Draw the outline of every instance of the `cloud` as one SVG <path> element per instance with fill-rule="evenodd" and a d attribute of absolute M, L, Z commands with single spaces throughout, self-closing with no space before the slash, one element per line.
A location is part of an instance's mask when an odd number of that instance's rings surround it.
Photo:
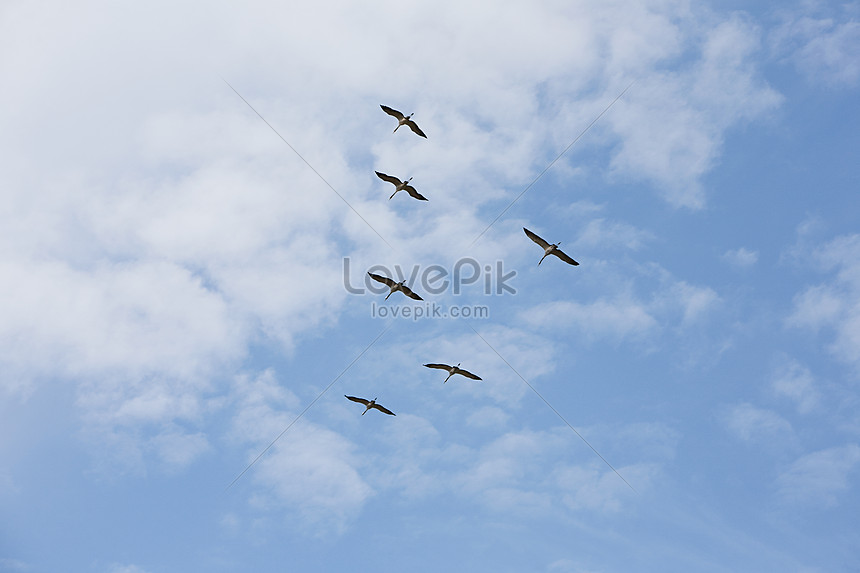
<path fill-rule="evenodd" d="M 0 339 L 3 350 L 0 357 L 12 370 L 46 376 L 102 376 L 120 372 L 129 378 L 160 374 L 189 378 L 206 374 L 224 360 L 241 355 L 242 324 L 234 320 L 222 297 L 206 288 L 189 270 L 170 263 L 150 262 L 99 265 L 88 271 L 75 269 L 66 263 L 11 260 L 0 264 L 0 294 L 6 302 L 0 309 Z"/>
<path fill-rule="evenodd" d="M 598 573 L 598 570 L 589 568 L 587 569 L 580 566 L 572 560 L 568 559 L 559 559 L 549 564 L 547 570 L 552 573 L 554 572 L 567 573 Z"/>
<path fill-rule="evenodd" d="M 817 389 L 815 380 L 810 371 L 805 367 L 793 360 L 788 359 L 777 371 L 772 380 L 772 387 L 775 393 L 788 398 L 792 400 L 801 414 L 809 413 L 818 405 L 820 397 Z"/>
<path fill-rule="evenodd" d="M 503 428 L 509 419 L 509 415 L 503 410 L 499 408 L 491 406 L 484 406 L 471 413 L 466 421 L 469 425 L 480 428 Z"/>
<path fill-rule="evenodd" d="M 756 264 L 758 260 L 758 251 L 752 251 L 744 247 L 741 247 L 737 249 L 727 251 L 720 257 L 725 261 L 731 265 L 740 268 L 749 268 Z"/>
<path fill-rule="evenodd" d="M 32 569 L 32 566 L 26 562 L 16 559 L 4 558 L 0 558 L 0 568 L 5 571 L 28 571 Z"/>
<path fill-rule="evenodd" d="M 520 312 L 518 318 L 536 331 L 574 331 L 590 342 L 607 340 L 614 343 L 635 342 L 652 346 L 656 342 L 658 334 L 674 331 L 681 332 L 701 324 L 723 301 L 711 287 L 697 286 L 675 278 L 659 265 L 640 265 L 623 262 L 624 274 L 619 274 L 619 267 L 601 261 L 592 271 L 589 278 L 598 297 L 588 302 L 561 300 L 539 303 Z M 637 272 L 631 276 L 630 266 Z"/>
<path fill-rule="evenodd" d="M 788 421 L 772 410 L 758 408 L 748 403 L 741 403 L 728 408 L 723 415 L 724 422 L 731 433 L 745 441 L 758 441 L 768 443 L 783 440 L 793 432 L 792 428 Z"/>
<path fill-rule="evenodd" d="M 639 338 L 658 328 L 658 322 L 650 313 L 646 305 L 622 298 L 614 301 L 601 299 L 585 304 L 569 301 L 558 301 L 540 304 L 522 313 L 523 320 L 534 328 L 571 329 L 579 331 L 589 339 L 598 339 L 607 338 L 617 341 L 630 337 Z"/>
<path fill-rule="evenodd" d="M 860 79 L 860 63 L 857 58 L 860 47 L 860 24 L 857 20 L 857 5 L 849 3 L 837 7 L 822 3 L 804 3 L 801 9 L 783 13 L 782 23 L 771 32 L 770 39 L 774 51 L 793 64 L 812 82 L 821 82 L 835 86 L 854 86 Z M 832 13 L 837 10 L 843 11 L 838 15 Z"/>
<path fill-rule="evenodd" d="M 626 484 L 588 449 L 566 426 L 543 431 L 523 429 L 509 431 L 476 447 L 441 443 L 436 439 L 412 444 L 380 457 L 374 483 L 385 489 L 395 487 L 413 495 L 419 494 L 415 487 L 423 488 L 419 495 L 453 496 L 492 512 L 520 515 L 544 515 L 563 507 L 568 511 L 618 512 L 632 493 Z M 674 455 L 678 435 L 660 424 L 634 425 L 609 428 L 579 428 L 584 435 L 612 436 L 612 441 L 624 451 L 632 447 L 644 461 L 618 467 L 619 472 L 640 491 L 644 491 L 662 470 L 662 464 Z"/>
<path fill-rule="evenodd" d="M 653 239 L 651 232 L 643 231 L 625 223 L 608 221 L 604 218 L 597 218 L 588 222 L 578 236 L 575 243 L 575 250 L 588 247 L 592 250 L 596 247 L 619 247 L 631 250 L 638 250 L 647 242 Z"/>
<path fill-rule="evenodd" d="M 307 531 L 342 531 L 374 491 L 360 475 L 362 463 L 354 445 L 342 434 L 303 418 L 280 438 L 243 479 L 250 479 L 254 485 L 250 499 L 252 507 L 262 512 L 281 511 L 301 517 L 300 523 L 308 527 Z M 233 399 L 236 404 L 230 437 L 247 448 L 247 464 L 251 463 L 298 415 L 297 398 L 278 383 L 272 370 L 253 376 L 240 375 L 234 380 Z"/>
<path fill-rule="evenodd" d="M 147 573 L 146 570 L 136 565 L 130 564 L 128 565 L 114 564 L 108 569 L 109 573 Z"/>
<path fill-rule="evenodd" d="M 778 493 L 784 502 L 793 504 L 812 505 L 823 507 L 831 507 L 836 504 L 839 494 L 849 489 L 849 477 L 860 460 L 860 447 L 856 443 L 843 446 L 833 447 L 807 454 L 799 458 L 777 478 Z"/>
<path fill-rule="evenodd" d="M 612 471 L 605 471 L 597 466 L 584 466 L 566 467 L 554 470 L 553 477 L 565 491 L 562 497 L 562 502 L 573 511 L 584 510 L 607 512 L 616 512 L 621 510 L 623 500 L 629 492 L 628 486 Z M 638 465 L 619 467 L 619 471 L 637 490 L 648 486 L 652 480 L 660 474 L 659 464 L 640 464 Z"/>
<path fill-rule="evenodd" d="M 648 179 L 658 185 L 667 201 L 676 206 L 697 209 L 705 205 L 705 192 L 700 183 L 701 176 L 712 168 L 719 155 L 725 132 L 738 125 L 743 125 L 773 110 L 780 105 L 782 98 L 759 77 L 756 68 L 760 33 L 757 28 L 739 16 L 701 30 L 701 42 L 687 48 L 697 51 L 697 57 L 691 66 L 672 72 L 657 70 L 639 80 L 623 104 L 606 119 L 621 136 L 620 151 L 612 158 L 612 167 L 617 171 Z"/>
<path fill-rule="evenodd" d="M 73 384 L 85 434 L 112 446 L 133 466 L 155 462 L 173 468 L 187 467 L 210 449 L 205 422 L 256 344 L 273 345 L 290 354 L 304 337 L 316 336 L 341 321 L 346 295 L 341 287 L 341 257 L 348 253 L 363 261 L 449 259 L 485 227 L 485 206 L 511 199 L 635 77 L 640 80 L 579 145 L 608 149 L 610 170 L 654 183 L 673 205 L 702 206 L 705 197 L 698 181 L 717 160 L 725 131 L 761 117 L 780 100 L 755 71 L 758 31 L 740 18 L 697 17 L 683 0 L 609 3 L 586 0 L 579 3 L 509 4 L 497 9 L 490 26 L 484 12 L 455 1 L 402 6 L 380 1 L 357 7 L 347 2 L 237 11 L 220 5 L 202 15 L 192 6 L 159 2 L 140 8 L 107 9 L 104 1 L 83 2 L 73 10 L 58 2 L 37 6 L 17 1 L 8 8 L 9 21 L 38 22 L 38 27 L 4 27 L 2 74 L 15 88 L 0 107 L 0 151 L 9 165 L 0 176 L 3 201 L 0 229 L 0 387 L 23 396 L 37 384 Z M 598 336 L 633 337 L 651 329 L 654 311 L 633 299 L 607 297 L 589 305 L 568 308 L 601 329 L 596 316 L 615 311 L 614 322 Z M 430 215 L 403 202 L 387 201 L 371 171 L 394 166 L 413 174 L 439 210 Z M 651 237 L 629 225 L 604 218 L 591 222 L 579 240 L 636 250 Z M 501 354 L 542 366 L 523 375 L 539 376 L 553 367 L 538 342 L 522 351 L 520 334 L 490 330 Z M 390 249 L 218 77 L 225 77 L 395 249 Z M 430 138 L 426 141 L 398 132 L 377 106 L 384 102 L 417 113 Z M 682 288 L 684 321 L 698 320 L 715 301 L 712 292 Z M 502 251 L 518 239 L 489 236 L 477 246 L 483 252 Z M 510 399 L 516 381 L 509 374 L 493 399 Z M 686 63 L 676 74 L 664 71 L 682 59 Z M 632 325 L 624 325 L 624 311 L 633 313 Z M 571 172 L 562 160 L 558 175 Z"/>
<path fill-rule="evenodd" d="M 845 235 L 832 240 L 814 251 L 810 257 L 814 265 L 826 272 L 835 273 L 827 282 L 809 287 L 794 297 L 794 310 L 787 320 L 788 326 L 809 328 L 816 332 L 824 330 L 832 334 L 832 341 L 828 348 L 837 358 L 850 364 L 860 365 L 860 235 Z"/>

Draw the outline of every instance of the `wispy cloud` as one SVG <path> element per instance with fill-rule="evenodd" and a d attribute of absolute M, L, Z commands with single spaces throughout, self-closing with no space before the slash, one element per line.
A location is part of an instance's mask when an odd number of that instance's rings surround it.
<path fill-rule="evenodd" d="M 682 71 L 672 72 L 656 72 L 636 85 L 636 93 L 608 120 L 623 137 L 619 153 L 611 161 L 616 170 L 645 177 L 653 181 L 662 189 L 664 197 L 673 205 L 696 209 L 704 207 L 706 195 L 699 178 L 713 166 L 720 153 L 725 131 L 734 125 L 743 124 L 758 118 L 779 106 L 783 98 L 759 76 L 756 67 L 761 32 L 753 25 L 739 16 L 701 30 L 701 42 L 692 47 L 699 55 L 692 66 Z"/>
<path fill-rule="evenodd" d="M 784 440 L 791 437 L 793 431 L 790 423 L 777 413 L 771 410 L 756 407 L 749 403 L 740 403 L 728 408 L 722 416 L 729 431 L 744 441 L 753 441 L 771 444 L 776 441 Z"/>
<path fill-rule="evenodd" d="M 785 503 L 830 507 L 836 504 L 838 496 L 850 488 L 849 479 L 854 469 L 860 461 L 860 447 L 856 444 L 848 444 L 844 446 L 832 447 L 807 454 L 799 458 L 777 478 L 778 493 Z"/>
<path fill-rule="evenodd" d="M 27 571 L 32 570 L 32 566 L 26 562 L 21 560 L 8 558 L 0 558 L 0 567 L 5 571 Z"/>
<path fill-rule="evenodd" d="M 786 320 L 789 326 L 810 328 L 815 331 L 823 329 L 832 332 L 833 340 L 829 347 L 830 351 L 840 359 L 851 364 L 860 365 L 860 235 L 845 235 L 832 240 L 814 251 L 811 257 L 814 264 L 826 272 L 836 273 L 826 282 L 806 288 L 795 297 L 793 314 Z"/>
<path fill-rule="evenodd" d="M 325 531 L 342 531 L 374 492 L 360 474 L 362 463 L 354 444 L 337 432 L 306 420 L 297 424 L 260 459 L 247 479 L 253 484 L 250 501 L 257 510 L 263 512 L 282 511 L 301 516 L 301 522 L 317 533 Z M 268 371 L 256 376 L 240 376 L 235 380 L 234 395 L 236 403 L 231 439 L 248 446 L 248 461 L 252 460 L 298 413 L 296 397 L 279 385 L 272 371 Z"/>
<path fill-rule="evenodd" d="M 794 402 L 799 413 L 804 414 L 811 412 L 819 403 L 820 396 L 815 379 L 809 369 L 792 359 L 786 358 L 784 363 L 776 371 L 772 379 L 772 389 L 778 395 L 788 398 Z"/>
<path fill-rule="evenodd" d="M 750 250 L 745 247 L 741 247 L 737 249 L 726 251 L 721 257 L 723 260 L 732 265 L 739 268 L 749 268 L 756 264 L 759 255 L 757 251 Z"/>
<path fill-rule="evenodd" d="M 804 2 L 798 9 L 782 12 L 782 23 L 771 32 L 770 39 L 773 50 L 784 59 L 794 64 L 811 82 L 821 82 L 834 86 L 854 86 L 860 79 L 860 64 L 856 55 L 860 52 L 860 23 L 857 19 L 860 13 L 856 3 L 833 4 L 818 2 Z"/>
<path fill-rule="evenodd" d="M 108 573 L 147 573 L 147 570 L 136 565 L 130 564 L 112 564 L 108 570 Z"/>
<path fill-rule="evenodd" d="M 522 313 L 522 319 L 533 327 L 570 330 L 576 330 L 589 339 L 607 338 L 618 341 L 628 337 L 639 338 L 658 328 L 658 322 L 649 312 L 648 306 L 629 299 L 615 300 L 600 299 L 590 303 L 581 303 L 569 301 L 561 301 L 542 303 Z"/>

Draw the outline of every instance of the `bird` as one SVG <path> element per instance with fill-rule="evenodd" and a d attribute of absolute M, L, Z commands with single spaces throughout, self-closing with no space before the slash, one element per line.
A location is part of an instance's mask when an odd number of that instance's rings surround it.
<path fill-rule="evenodd" d="M 369 410 L 373 408 L 378 410 L 384 413 L 389 415 L 396 416 L 394 413 L 376 402 L 376 397 L 372 400 L 368 400 L 363 398 L 345 395 L 346 398 L 354 402 L 360 403 L 366 406 L 365 411 L 361 414 L 364 415 Z"/>
<path fill-rule="evenodd" d="M 424 364 L 425 367 L 445 370 L 449 373 L 443 384 L 454 375 L 459 374 L 474 380 L 482 380 L 480 377 L 466 370 L 459 368 L 460 364 L 459 362 L 456 366 L 451 366 L 444 364 L 437 364 L 432 363 L 428 364 Z"/>
<path fill-rule="evenodd" d="M 406 116 L 399 111 L 384 105 L 381 105 L 382 110 L 386 113 L 394 117 L 398 120 L 398 124 L 393 133 L 397 131 L 400 126 L 407 125 L 413 132 L 422 137 L 427 138 L 423 131 L 419 128 L 415 122 L 410 119 L 414 113 Z"/>
<path fill-rule="evenodd" d="M 545 257 L 549 255 L 554 255 L 570 265 L 577 266 L 580 264 L 558 248 L 561 243 L 550 244 L 546 241 L 534 233 L 524 227 L 523 229 L 526 235 L 533 241 L 544 249 L 544 254 L 538 264 L 539 266 Z"/>
<path fill-rule="evenodd" d="M 399 290 L 402 292 L 408 297 L 414 300 L 424 301 L 421 297 L 412 291 L 409 287 L 405 286 L 405 280 L 397 282 L 389 278 L 378 275 L 368 272 L 368 274 L 372 279 L 387 285 L 391 289 L 387 296 L 386 294 L 385 300 L 387 300 L 391 294 Z"/>
<path fill-rule="evenodd" d="M 395 191 L 389 198 L 390 201 L 396 193 L 402 190 L 404 190 L 411 196 L 416 199 L 423 201 L 427 201 L 428 199 L 419 193 L 417 191 L 413 186 L 409 185 L 409 183 L 412 179 L 412 177 L 405 181 L 401 181 L 399 178 L 382 173 L 378 171 L 375 171 L 376 175 L 381 179 L 395 185 Z"/>

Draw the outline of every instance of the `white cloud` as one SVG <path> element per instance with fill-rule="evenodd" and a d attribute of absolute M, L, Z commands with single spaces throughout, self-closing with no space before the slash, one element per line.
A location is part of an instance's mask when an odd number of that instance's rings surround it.
<path fill-rule="evenodd" d="M 828 507 L 833 506 L 837 501 L 838 495 L 849 489 L 849 477 L 860 460 L 860 447 L 856 443 L 838 447 L 833 447 L 807 454 L 798 459 L 777 478 L 778 493 L 785 502 L 798 504 Z"/>
<path fill-rule="evenodd" d="M 858 12 L 857 3 L 849 3 L 837 6 L 827 4 L 806 2 L 800 9 L 782 14 L 783 21 L 771 34 L 771 42 L 775 51 L 796 66 L 810 81 L 827 83 L 833 85 L 854 86 L 860 79 L 860 63 L 857 56 L 860 51 L 860 23 L 856 19 Z M 840 10 L 842 14 L 825 13 Z"/>
<path fill-rule="evenodd" d="M 574 248 L 578 250 L 588 246 L 593 251 L 595 247 L 606 248 L 615 246 L 631 250 L 639 250 L 645 242 L 653 239 L 653 235 L 647 231 L 643 231 L 625 223 L 612 221 L 608 221 L 604 218 L 598 218 L 590 221 L 586 224 L 576 240 Z"/>
<path fill-rule="evenodd" d="M 801 414 L 809 413 L 818 405 L 820 398 L 815 379 L 810 371 L 805 367 L 793 360 L 787 358 L 785 363 L 779 368 L 773 378 L 772 385 L 774 392 L 792 400 Z"/>
<path fill-rule="evenodd" d="M 683 310 L 683 323 L 688 324 L 692 323 L 702 318 L 707 314 L 720 302 L 720 298 L 714 290 L 708 287 L 702 287 L 691 285 L 684 281 L 680 281 L 673 288 L 673 294 L 680 303 Z"/>
<path fill-rule="evenodd" d="M 519 319 L 534 329 L 543 333 L 546 329 L 576 332 L 588 341 L 608 340 L 613 342 L 632 341 L 652 346 L 657 340 L 657 335 L 673 330 L 681 332 L 694 327 L 703 322 L 723 301 L 711 287 L 697 286 L 675 278 L 659 265 L 639 265 L 623 262 L 623 275 L 619 274 L 619 268 L 600 261 L 589 275 L 596 292 L 602 293 L 594 300 L 586 302 L 563 300 L 540 303 L 519 313 Z M 651 291 L 640 294 L 633 293 L 646 288 Z M 631 275 L 630 266 L 638 273 Z M 656 286 L 652 281 L 656 278 Z"/>
<path fill-rule="evenodd" d="M 455 495 L 494 512 L 524 515 L 547 514 L 562 506 L 571 511 L 619 511 L 632 493 L 628 486 L 611 469 L 607 467 L 565 426 L 546 431 L 521 430 L 508 432 L 474 449 L 462 446 L 439 449 L 435 446 L 420 453 L 421 447 L 397 450 L 396 455 L 377 460 L 383 475 L 396 475 L 398 483 L 426 482 L 426 494 Z M 650 461 L 617 467 L 619 472 L 640 491 L 646 490 L 655 476 L 660 473 L 663 461 L 674 454 L 676 437 L 667 437 L 667 432 L 656 427 L 638 428 L 634 425 L 602 430 L 601 437 L 611 435 L 625 443 L 636 442 L 638 455 Z M 598 429 L 580 429 L 585 435 L 597 433 Z M 393 470 L 401 467 L 410 467 L 409 474 Z"/>
<path fill-rule="evenodd" d="M 590 568 L 586 569 L 579 566 L 573 560 L 567 559 L 560 559 L 550 563 L 547 570 L 550 572 L 571 573 L 598 573 L 598 571 Z"/>
<path fill-rule="evenodd" d="M 612 470 L 606 471 L 597 465 L 564 467 L 553 471 L 553 478 L 564 491 L 562 495 L 562 502 L 573 511 L 584 509 L 593 511 L 614 512 L 621 510 L 623 500 L 630 492 L 628 487 Z M 639 464 L 617 468 L 627 481 L 643 489 L 660 473 L 658 464 Z"/>
<path fill-rule="evenodd" d="M 509 421 L 509 416 L 505 411 L 500 408 L 491 406 L 484 406 L 471 413 L 467 419 L 467 423 L 472 426 L 480 428 L 502 428 Z"/>
<path fill-rule="evenodd" d="M 649 314 L 647 306 L 632 300 L 619 299 L 614 301 L 599 299 L 593 302 L 584 304 L 570 301 L 557 301 L 540 304 L 522 313 L 522 319 L 535 328 L 576 329 L 589 339 L 607 338 L 619 341 L 629 337 L 640 338 L 659 327 L 657 320 Z"/>
<path fill-rule="evenodd" d="M 794 311 L 787 321 L 788 326 L 805 327 L 818 331 L 824 329 L 833 333 L 833 340 L 828 349 L 840 360 L 856 365 L 860 364 L 860 235 L 848 235 L 836 238 L 815 251 L 809 258 L 822 269 L 829 272 L 835 271 L 835 275 L 828 282 L 809 287 L 794 298 Z"/>
<path fill-rule="evenodd" d="M 277 441 L 243 478 L 252 481 L 254 485 L 251 495 L 251 506 L 263 512 L 277 510 L 301 516 L 300 524 L 318 531 L 342 530 L 374 492 L 360 474 L 362 463 L 355 446 L 341 434 L 302 418 Z M 279 385 L 271 370 L 254 377 L 244 375 L 235 378 L 233 399 L 236 404 L 231 439 L 248 445 L 247 464 L 251 463 L 298 415 L 298 402 L 293 394 Z"/>
<path fill-rule="evenodd" d="M 0 34 L 0 71 L 15 90 L 2 93 L 0 151 L 10 165 L 0 176 L 4 207 L 0 220 L 0 386 L 15 393 L 52 379 L 76 385 L 81 418 L 133 463 L 146 463 L 148 453 L 169 466 L 182 467 L 208 451 L 202 422 L 220 385 L 238 371 L 255 341 L 273 342 L 290 353 L 300 337 L 337 323 L 346 296 L 340 285 L 340 262 L 345 250 L 362 260 L 451 258 L 484 227 L 483 206 L 518 192 L 635 76 L 641 79 L 580 145 L 608 145 L 616 171 L 657 182 L 673 204 L 697 206 L 703 202 L 698 180 L 717 159 L 724 131 L 760 116 L 779 102 L 754 69 L 757 30 L 735 17 L 724 21 L 693 15 L 686 1 L 507 4 L 496 9 L 490 26 L 484 12 L 454 1 L 403 6 L 382 1 L 358 6 L 345 2 L 247 10 L 218 6 L 202 14 L 193 5 L 156 2 L 143 9 L 94 0 L 76 5 L 11 3 Z M 387 202 L 371 170 L 395 167 L 416 176 L 437 210 L 430 217 L 407 202 Z M 218 78 L 225 76 L 396 249 L 394 254 Z M 593 221 L 580 238 L 637 250 L 649 237 L 634 227 L 607 220 Z M 524 373 L 529 379 L 553 368 L 539 343 L 522 352 L 520 335 L 498 329 L 493 342 L 505 357 L 522 355 L 541 368 Z M 431 138 L 426 141 L 398 132 L 377 106 L 382 102 L 414 110 Z M 653 314 L 631 299 L 632 327 L 620 316 L 601 336 L 627 336 L 649 330 Z M 684 320 L 700 317 L 715 297 L 686 289 Z M 598 313 L 619 310 L 608 299 L 573 310 L 596 323 Z M 514 237 L 487 238 L 477 247 L 487 253 L 508 248 Z M 509 375 L 493 399 L 510 399 L 515 381 Z M 690 63 L 676 75 L 663 70 L 681 58 Z M 13 26 L 9 22 L 38 22 L 38 26 Z"/>
<path fill-rule="evenodd" d="M 136 565 L 130 564 L 126 565 L 118 564 L 114 564 L 108 569 L 109 573 L 147 573 L 146 570 Z"/>
<path fill-rule="evenodd" d="M 4 558 L 0 558 L 0 568 L 4 571 L 28 571 L 32 569 L 32 566 L 26 562 L 16 559 Z"/>
<path fill-rule="evenodd" d="M 187 466 L 198 457 L 212 449 L 207 437 L 203 432 L 188 433 L 179 428 L 172 428 L 152 438 L 152 444 L 164 462 L 168 467 L 181 468 Z"/>
<path fill-rule="evenodd" d="M 748 403 L 740 403 L 729 408 L 724 415 L 724 421 L 730 432 L 745 441 L 758 441 L 770 443 L 779 440 L 783 440 L 792 433 L 792 428 L 788 421 L 772 410 L 758 408 Z"/>
<path fill-rule="evenodd" d="M 759 47 L 759 31 L 747 21 L 735 17 L 701 30 L 702 43 L 691 47 L 699 52 L 700 58 L 689 68 L 675 72 L 655 71 L 638 81 L 624 103 L 606 119 L 622 137 L 620 151 L 611 162 L 615 169 L 647 178 L 658 184 L 667 200 L 673 205 L 699 209 L 705 204 L 705 192 L 699 180 L 713 165 L 719 156 L 725 132 L 736 125 L 747 123 L 776 108 L 783 99 L 758 76 L 755 62 Z"/>
<path fill-rule="evenodd" d="M 726 251 L 721 258 L 728 263 L 739 268 L 749 268 L 756 264 L 758 260 L 758 252 L 750 250 L 745 247 L 741 247 L 737 249 Z"/>

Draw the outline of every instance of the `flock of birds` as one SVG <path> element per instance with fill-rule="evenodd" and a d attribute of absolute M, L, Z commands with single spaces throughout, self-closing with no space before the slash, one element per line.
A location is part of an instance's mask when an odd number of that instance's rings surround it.
<path fill-rule="evenodd" d="M 544 249 L 544 253 L 537 265 L 540 265 L 547 256 L 553 255 L 572 266 L 579 266 L 578 262 L 559 249 L 560 242 L 551 244 L 533 232 L 524 227 L 523 229 L 527 237 Z M 423 301 L 421 297 L 406 286 L 405 280 L 398 282 L 390 278 L 368 272 L 370 278 L 389 287 L 389 292 L 384 299 L 386 300 L 397 291 L 414 300 Z M 407 180 L 403 181 L 396 177 L 375 170 L 376 175 L 381 179 L 394 185 L 395 190 L 389 198 L 390 201 L 400 190 L 406 191 L 412 198 L 427 202 L 427 198 L 420 194 L 410 183 L 412 176 Z M 399 111 L 381 104 L 382 111 L 398 119 L 398 124 L 393 133 L 397 131 L 400 127 L 406 125 L 417 135 L 427 139 L 426 135 L 411 118 L 414 113 L 407 116 Z M 460 367 L 460 362 L 455 366 L 438 363 L 423 364 L 428 368 L 444 370 L 449 372 L 443 384 L 455 375 L 461 375 L 469 379 L 481 381 L 480 377 Z M 362 415 L 366 414 L 370 409 L 375 409 L 385 414 L 395 416 L 395 413 L 376 402 L 376 398 L 370 400 L 360 397 L 345 395 L 348 400 L 364 405 L 365 409 Z"/>

